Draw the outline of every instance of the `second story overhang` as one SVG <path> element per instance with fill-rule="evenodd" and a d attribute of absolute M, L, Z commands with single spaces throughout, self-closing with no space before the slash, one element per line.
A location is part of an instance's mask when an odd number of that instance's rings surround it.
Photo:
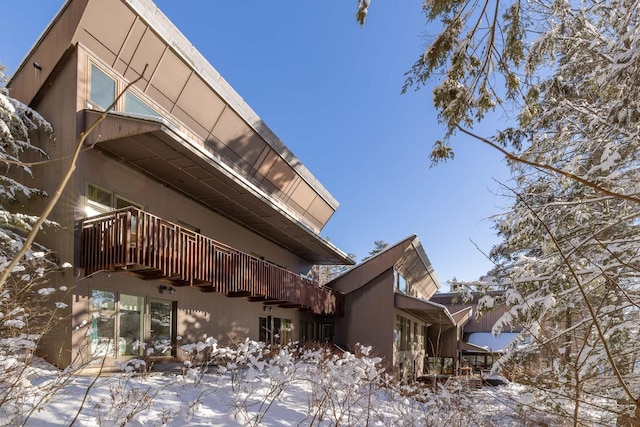
<path fill-rule="evenodd" d="M 243 175 L 216 156 L 214 151 L 208 150 L 205 143 L 186 129 L 180 129 L 162 118 L 138 115 L 131 113 L 109 112 L 93 132 L 95 136 L 86 142 L 152 177 L 167 186 L 195 200 L 222 215 L 231 219 L 315 264 L 353 264 L 352 260 L 342 251 L 323 238 L 305 222 L 303 218 L 283 203 L 267 194 Z M 84 110 L 84 120 L 87 127 L 104 113 L 92 110 Z"/>

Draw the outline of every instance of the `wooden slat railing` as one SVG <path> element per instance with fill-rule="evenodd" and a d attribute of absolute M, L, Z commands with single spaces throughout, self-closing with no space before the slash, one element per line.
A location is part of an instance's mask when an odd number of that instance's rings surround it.
<path fill-rule="evenodd" d="M 168 279 L 177 284 L 196 286 L 203 290 L 223 293 L 231 296 L 264 297 L 265 301 L 274 301 L 282 305 L 298 306 L 318 314 L 343 314 L 343 295 L 292 272 L 247 254 L 202 235 L 133 207 L 129 207 L 86 219 L 82 222 L 81 249 L 81 264 L 87 275 L 102 270 L 114 271 L 118 269 L 125 269 L 156 278 Z"/>

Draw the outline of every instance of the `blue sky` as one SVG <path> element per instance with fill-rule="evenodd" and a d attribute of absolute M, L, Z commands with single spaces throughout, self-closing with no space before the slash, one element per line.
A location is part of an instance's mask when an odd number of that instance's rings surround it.
<path fill-rule="evenodd" d="M 450 279 L 473 280 L 486 272 L 492 265 L 473 244 L 486 252 L 497 242 L 488 217 L 502 211 L 509 202 L 494 195 L 500 187 L 494 180 L 506 181 L 507 170 L 499 153 L 463 135 L 455 138 L 456 157 L 454 161 L 430 169 L 428 156 L 432 142 L 443 134 L 432 105 L 431 91 L 427 88 L 400 95 L 404 75 L 422 51 L 430 31 L 421 12 L 422 0 L 407 0 L 400 2 L 372 1 L 366 25 L 362 28 L 354 21 L 355 1 L 310 2 L 295 0 L 263 1 L 251 0 L 156 0 L 160 8 L 342 205 L 321 233 L 345 252 L 356 254 L 358 260 L 367 255 L 377 239 L 394 243 L 412 234 L 418 235 L 441 281 Z M 0 62 L 13 71 L 65 0 L 22 0 L 5 2 L 1 19 L 3 36 L 0 40 Z M 488 123 L 475 131 L 487 136 L 492 124 Z"/>

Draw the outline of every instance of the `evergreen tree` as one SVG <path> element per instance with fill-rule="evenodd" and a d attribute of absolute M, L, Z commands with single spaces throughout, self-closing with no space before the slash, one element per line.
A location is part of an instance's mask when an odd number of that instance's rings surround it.
<path fill-rule="evenodd" d="M 42 150 L 31 143 L 30 132 L 43 132 L 52 137 L 53 131 L 50 125 L 35 111 L 18 101 L 10 97 L 6 88 L 0 86 L 0 162 L 5 167 L 0 177 L 0 271 L 4 272 L 11 261 L 17 256 L 25 241 L 25 236 L 31 229 L 37 218 L 20 212 L 18 200 L 22 197 L 46 196 L 44 192 L 18 181 L 16 177 L 31 177 L 30 165 L 22 160 L 21 156 L 33 152 L 45 159 L 46 155 Z M 37 276 L 42 276 L 46 269 L 53 266 L 47 255 L 49 250 L 35 243 L 13 269 L 7 281 L 15 285 L 21 282 L 29 283 Z M 0 82 L 5 83 L 4 67 L 0 66 Z M 0 286 L 0 291 L 7 283 L 2 282 Z"/>
<path fill-rule="evenodd" d="M 53 136 L 52 128 L 38 113 L 11 97 L 5 88 L 0 87 L 0 163 L 4 168 L 0 178 L 0 270 L 3 274 L 0 283 L 0 394 L 0 407 L 11 404 L 21 398 L 18 385 L 29 376 L 27 368 L 38 342 L 47 331 L 54 327 L 57 319 L 65 313 L 66 304 L 62 302 L 51 302 L 51 295 L 57 291 L 67 292 L 65 287 L 54 289 L 49 281 L 60 269 L 71 265 L 60 266 L 48 249 L 36 243 L 28 244 L 26 235 L 34 228 L 39 218 L 20 212 L 21 201 L 29 197 L 46 196 L 44 192 L 25 183 L 31 175 L 29 164 L 24 162 L 24 156 L 35 153 L 37 158 L 46 158 L 46 154 L 31 143 L 30 136 L 31 132 L 44 132 L 45 136 Z M 4 68 L 0 66 L 0 82 L 4 83 Z M 47 221 L 47 225 L 55 225 Z"/>
<path fill-rule="evenodd" d="M 505 293 L 501 301 L 509 311 L 494 328 L 496 333 L 512 326 L 524 329 L 523 339 L 500 363 L 512 371 L 537 357 L 539 368 L 526 373 L 522 380 L 538 388 L 539 402 L 567 416 L 577 425 L 586 421 L 596 405 L 610 417 L 604 423 L 617 422 L 628 425 L 640 425 L 640 393 L 637 388 L 640 317 L 640 217 L 640 85 L 636 84 L 640 73 L 640 3 L 628 0 L 531 2 L 486 0 L 478 2 L 428 0 L 422 5 L 428 23 L 439 22 L 441 28 L 409 71 L 403 90 L 433 85 L 433 101 L 445 130 L 442 138 L 434 143 L 431 158 L 433 163 L 453 158 L 452 137 L 463 132 L 503 153 L 515 178 L 504 194 L 512 198 L 512 207 L 495 225 L 503 241 L 490 252 L 497 266 L 491 273 Z M 486 137 L 474 134 L 470 129 L 497 107 L 504 115 L 505 127 Z M 362 24 L 370 4 L 360 1 L 358 19 Z"/>
<path fill-rule="evenodd" d="M 362 259 L 363 262 L 384 251 L 389 245 L 387 242 L 380 240 L 379 240 L 374 241 L 375 248 L 371 250 L 367 256 Z"/>

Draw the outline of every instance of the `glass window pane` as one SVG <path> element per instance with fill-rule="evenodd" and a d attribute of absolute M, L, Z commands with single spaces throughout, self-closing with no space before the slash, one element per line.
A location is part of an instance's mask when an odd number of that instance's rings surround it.
<path fill-rule="evenodd" d="M 334 324 L 324 323 L 322 326 L 321 336 L 322 342 L 329 342 L 333 341 L 334 337 Z"/>
<path fill-rule="evenodd" d="M 162 117 L 159 113 L 150 107 L 128 90 L 125 94 L 125 111 L 128 112 L 145 115 L 157 117 Z"/>
<path fill-rule="evenodd" d="M 87 203 L 86 201 L 85 212 L 88 218 L 90 217 L 108 212 L 112 210 L 112 194 L 111 192 L 98 187 L 92 184 L 88 184 L 86 195 Z"/>
<path fill-rule="evenodd" d="M 98 187 L 91 184 L 88 185 L 87 198 L 92 202 L 103 205 L 110 208 L 112 203 L 112 194 L 111 192 Z"/>
<path fill-rule="evenodd" d="M 428 362 L 428 373 L 434 375 L 443 373 L 442 372 L 442 358 L 438 357 L 429 357 L 427 358 Z"/>
<path fill-rule="evenodd" d="M 120 295 L 119 317 L 120 325 L 118 339 L 118 355 L 140 355 L 141 351 L 140 343 L 143 343 L 143 335 L 144 297 L 122 294 Z"/>
<path fill-rule="evenodd" d="M 106 109 L 112 104 L 115 99 L 115 91 L 116 85 L 115 80 L 111 78 L 94 65 L 92 63 L 91 70 L 91 78 L 90 99 L 92 103 L 104 109 Z"/>
<path fill-rule="evenodd" d="M 115 347 L 114 343 L 115 329 L 116 301 L 116 296 L 115 292 L 96 290 L 92 290 L 91 295 L 91 315 L 92 321 L 91 350 L 92 356 L 102 356 L 115 357 Z"/>
<path fill-rule="evenodd" d="M 170 356 L 172 355 L 173 323 L 173 303 L 169 301 L 152 300 L 150 304 L 150 317 L 151 325 L 150 338 L 154 351 L 153 355 L 158 356 Z"/>
<path fill-rule="evenodd" d="M 444 357 L 443 360 L 443 366 L 442 373 L 446 375 L 452 375 L 453 373 L 453 358 L 451 357 Z"/>

